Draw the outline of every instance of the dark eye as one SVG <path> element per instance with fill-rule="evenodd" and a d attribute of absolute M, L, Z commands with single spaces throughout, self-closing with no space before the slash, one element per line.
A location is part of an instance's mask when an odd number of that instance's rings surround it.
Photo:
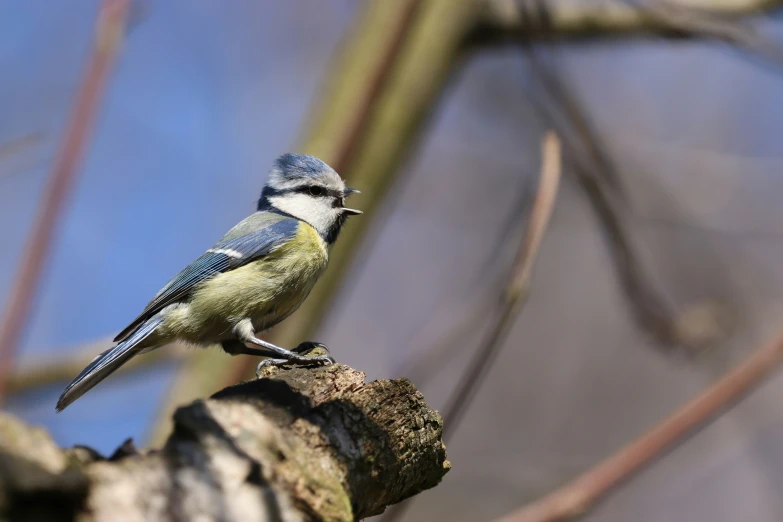
<path fill-rule="evenodd" d="M 321 187 L 317 186 L 313 186 L 309 187 L 309 193 L 311 196 L 318 197 L 322 196 L 325 194 L 325 190 Z"/>

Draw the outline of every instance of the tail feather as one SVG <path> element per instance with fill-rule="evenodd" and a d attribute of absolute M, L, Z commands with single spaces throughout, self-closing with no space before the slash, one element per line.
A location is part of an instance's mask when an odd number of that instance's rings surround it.
<path fill-rule="evenodd" d="M 116 370 L 140 351 L 139 343 L 146 339 L 163 321 L 161 315 L 156 315 L 145 322 L 134 332 L 120 343 L 98 355 L 65 389 L 61 395 L 56 406 L 57 413 L 61 411 Z"/>

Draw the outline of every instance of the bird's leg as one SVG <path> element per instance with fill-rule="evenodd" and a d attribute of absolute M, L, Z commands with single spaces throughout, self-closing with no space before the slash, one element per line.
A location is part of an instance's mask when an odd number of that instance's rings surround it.
<path fill-rule="evenodd" d="M 278 353 L 269 350 L 258 348 L 247 347 L 244 342 L 237 340 L 227 340 L 220 343 L 224 351 L 232 356 L 239 355 L 249 355 L 263 357 L 276 357 Z"/>
<path fill-rule="evenodd" d="M 304 352 L 316 347 L 327 348 L 322 344 L 309 342 L 303 343 L 293 350 L 289 350 L 257 338 L 254 329 L 250 320 L 244 319 L 235 326 L 234 330 L 237 340 L 242 343 L 242 348 L 231 346 L 239 353 L 268 357 L 272 357 L 261 362 L 257 369 L 257 373 L 264 366 L 288 364 L 303 364 L 322 363 L 331 364 L 335 362 L 334 358 L 329 355 L 306 356 L 295 352 Z M 257 348 L 245 346 L 245 343 L 259 347 Z"/>
<path fill-rule="evenodd" d="M 248 348 L 251 352 L 262 352 L 273 351 L 276 358 L 285 359 L 288 363 L 295 364 L 295 363 L 306 364 L 314 362 L 320 362 L 335 363 L 334 359 L 329 355 L 319 355 L 309 356 L 301 355 L 294 351 L 279 347 L 273 344 L 255 337 L 247 339 L 243 339 L 243 341 L 260 347 L 267 350 Z M 307 345 L 302 349 L 301 345 L 294 350 L 303 351 L 312 347 Z"/>

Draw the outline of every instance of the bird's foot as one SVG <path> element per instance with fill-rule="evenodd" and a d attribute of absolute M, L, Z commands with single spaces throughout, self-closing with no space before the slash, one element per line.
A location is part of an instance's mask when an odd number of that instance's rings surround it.
<path fill-rule="evenodd" d="M 334 358 L 328 354 L 328 350 L 326 346 L 320 343 L 306 342 L 291 350 L 291 357 L 284 358 L 280 357 L 264 359 L 258 365 L 256 371 L 256 377 L 261 379 L 261 373 L 263 368 L 276 366 L 295 365 L 325 364 L 327 365 L 336 363 Z M 326 354 L 312 355 L 298 355 L 301 353 L 307 353 L 314 350 L 326 351 Z"/>

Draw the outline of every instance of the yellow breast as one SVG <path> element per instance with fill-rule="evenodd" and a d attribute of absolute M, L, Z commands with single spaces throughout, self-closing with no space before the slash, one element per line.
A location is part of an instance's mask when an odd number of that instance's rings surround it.
<path fill-rule="evenodd" d="M 264 258 L 265 264 L 274 266 L 276 270 L 298 272 L 300 277 L 313 272 L 317 272 L 319 276 L 328 263 L 328 248 L 326 243 L 314 228 L 304 222 L 300 222 L 295 236 L 270 254 Z"/>
<path fill-rule="evenodd" d="M 300 222 L 295 236 L 272 252 L 239 268 L 218 275 L 206 282 L 194 295 L 188 311 L 188 324 L 211 324 L 216 335 L 222 335 L 231 329 L 236 322 L 244 318 L 251 318 L 257 331 L 261 331 L 278 323 L 296 310 L 307 296 L 328 264 L 328 248 L 326 243 L 314 229 L 304 222 Z"/>

